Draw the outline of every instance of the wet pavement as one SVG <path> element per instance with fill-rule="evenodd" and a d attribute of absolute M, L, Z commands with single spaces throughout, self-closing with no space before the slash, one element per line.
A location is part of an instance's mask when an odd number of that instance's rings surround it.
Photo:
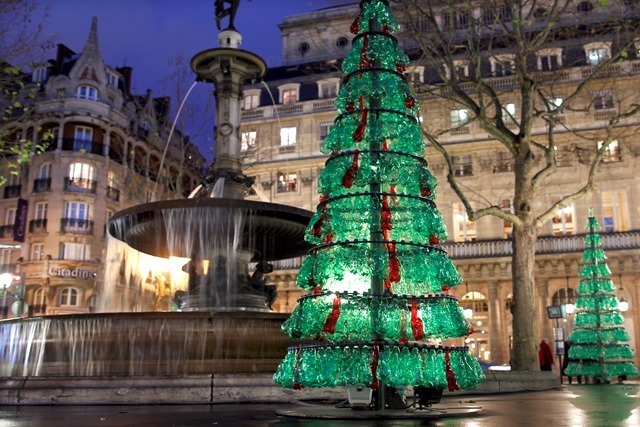
<path fill-rule="evenodd" d="M 332 408 L 339 402 L 317 401 L 292 404 L 258 403 L 202 405 L 74 406 L 0 406 L 0 427 L 37 427 L 41 426 L 90 427 L 144 427 L 231 426 L 235 427 L 256 426 L 314 426 L 318 427 L 347 426 L 462 426 L 466 427 L 557 426 L 595 427 L 640 426 L 640 383 L 627 384 L 585 385 L 565 385 L 557 390 L 488 395 L 445 397 L 434 409 L 465 406 L 479 406 L 483 409 L 481 414 L 463 418 L 418 419 L 398 420 L 336 420 L 278 417 L 276 411 L 323 407 Z M 354 410 L 335 408 L 335 413 Z"/>

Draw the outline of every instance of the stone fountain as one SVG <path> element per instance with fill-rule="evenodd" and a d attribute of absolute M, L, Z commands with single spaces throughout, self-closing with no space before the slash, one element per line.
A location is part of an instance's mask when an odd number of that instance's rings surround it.
<path fill-rule="evenodd" d="M 198 375 L 213 376 L 273 373 L 290 342 L 279 329 L 288 315 L 270 312 L 270 306 L 275 296 L 275 289 L 266 284 L 264 274 L 271 270 L 269 262 L 303 255 L 308 248 L 302 237 L 312 212 L 283 205 L 243 200 L 253 181 L 242 172 L 240 153 L 240 110 L 243 82 L 259 80 L 266 72 L 265 62 L 253 53 L 240 49 L 241 35 L 234 29 L 233 20 L 238 4 L 237 0 L 225 11 L 223 1 L 216 2 L 217 22 L 229 14 L 230 26 L 219 33 L 220 47 L 197 53 L 192 60 L 192 67 L 199 81 L 214 84 L 217 102 L 214 159 L 203 182 L 188 199 L 156 202 L 135 206 L 117 213 L 108 224 L 108 235 L 138 251 L 160 257 L 182 257 L 189 260 L 182 269 L 189 274 L 188 289 L 175 293 L 182 312 L 108 313 L 41 317 L 0 322 L 0 374 L 21 390 L 24 402 L 25 378 L 64 378 L 64 384 L 69 384 L 69 378 L 90 378 L 94 381 L 120 377 L 155 378 L 171 375 L 187 376 Z M 4 397 L 0 403 L 20 403 Z"/>

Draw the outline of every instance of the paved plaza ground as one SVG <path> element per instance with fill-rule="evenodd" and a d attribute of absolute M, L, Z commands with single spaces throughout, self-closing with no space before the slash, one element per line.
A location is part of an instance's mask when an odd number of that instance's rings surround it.
<path fill-rule="evenodd" d="M 623 384 L 589 385 L 565 385 L 555 390 L 488 395 L 445 397 L 436 408 L 468 406 L 481 406 L 482 414 L 466 418 L 455 418 L 396 420 L 373 420 L 299 419 L 276 416 L 276 410 L 320 407 L 333 408 L 338 402 L 316 401 L 300 402 L 296 404 L 255 403 L 209 405 L 65 406 L 0 406 L 0 427 L 37 427 L 41 426 L 90 427 L 144 427 L 231 426 L 235 427 L 256 426 L 314 426 L 321 427 L 344 426 L 434 426 L 451 427 L 455 426 L 474 427 L 497 426 L 501 427 L 522 426 L 554 427 L 558 426 L 595 427 L 640 426 L 640 383 L 635 382 Z M 354 410 L 335 408 L 336 414 Z"/>

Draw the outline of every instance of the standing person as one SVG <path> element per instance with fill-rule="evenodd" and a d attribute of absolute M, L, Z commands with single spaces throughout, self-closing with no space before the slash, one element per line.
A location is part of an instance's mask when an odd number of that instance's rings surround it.
<path fill-rule="evenodd" d="M 569 353 L 570 354 L 569 350 L 571 346 L 571 345 L 570 341 L 565 341 L 564 345 L 565 355 L 562 366 L 562 375 L 567 376 L 570 385 L 571 383 L 572 385 L 572 377 L 567 375 L 565 371 L 569 363 L 575 361 L 575 359 L 571 358 L 570 359 Z M 582 382 L 582 378 L 581 376 L 577 376 L 578 383 L 581 384 Z"/>
<path fill-rule="evenodd" d="M 553 355 L 550 347 L 546 338 L 542 338 L 542 339 L 539 345 L 539 350 L 538 354 L 539 358 L 539 362 L 541 371 L 552 371 L 552 365 L 554 364 L 553 359 Z"/>

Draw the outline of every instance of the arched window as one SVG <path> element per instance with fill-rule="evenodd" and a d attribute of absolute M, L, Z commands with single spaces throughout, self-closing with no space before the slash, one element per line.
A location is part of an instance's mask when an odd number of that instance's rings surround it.
<path fill-rule="evenodd" d="M 77 98 L 90 100 L 97 101 L 98 99 L 98 93 L 97 89 L 91 86 L 86 85 L 82 85 L 77 87 L 76 92 L 76 96 Z"/>
<path fill-rule="evenodd" d="M 45 291 L 42 286 L 35 291 L 34 295 L 32 309 L 33 307 L 33 314 L 45 314 L 46 310 L 46 304 Z"/>
<path fill-rule="evenodd" d="M 68 287 L 63 289 L 62 290 L 60 296 L 60 306 L 78 306 L 78 291 L 74 288 Z"/>
<path fill-rule="evenodd" d="M 568 287 L 562 288 L 555 292 L 552 298 L 552 306 L 558 306 L 570 304 L 575 304 L 577 296 L 576 292 L 573 288 Z"/>

